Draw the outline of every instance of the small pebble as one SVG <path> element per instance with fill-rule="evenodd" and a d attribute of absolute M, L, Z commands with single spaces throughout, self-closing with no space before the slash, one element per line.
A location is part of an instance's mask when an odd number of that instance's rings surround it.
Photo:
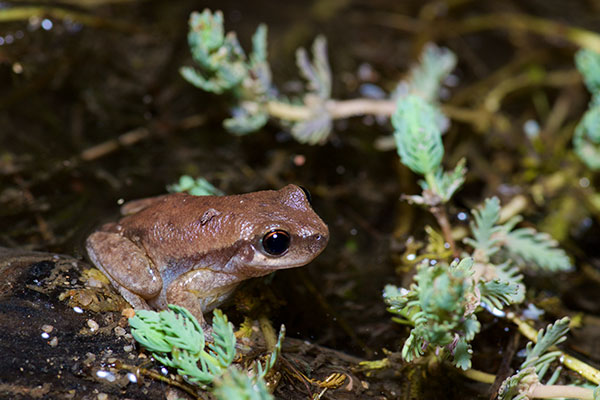
<path fill-rule="evenodd" d="M 131 345 L 127 345 L 123 347 L 123 350 L 126 352 L 131 352 L 133 350 L 133 346 Z"/>
<path fill-rule="evenodd" d="M 92 332 L 93 332 L 99 329 L 99 324 L 95 321 L 91 319 L 90 318 L 87 322 L 87 324 Z"/>
<path fill-rule="evenodd" d="M 56 347 L 58 344 L 58 340 L 56 336 L 55 336 L 50 340 L 49 345 L 52 347 Z"/>
<path fill-rule="evenodd" d="M 93 299 L 93 298 L 90 294 L 83 292 L 82 294 L 81 292 L 77 298 L 77 300 L 81 305 L 86 306 L 90 305 L 92 303 Z"/>
<path fill-rule="evenodd" d="M 44 324 L 41 328 L 42 331 L 47 333 L 51 333 L 54 328 L 52 325 Z"/>
<path fill-rule="evenodd" d="M 128 380 L 132 383 L 137 383 L 137 379 L 136 375 L 130 372 L 127 375 Z"/>
<path fill-rule="evenodd" d="M 114 328 L 114 330 L 115 334 L 120 337 L 120 336 L 124 336 L 126 334 L 126 330 L 123 328 L 119 326 L 118 326 Z"/>
<path fill-rule="evenodd" d="M 135 316 L 135 311 L 131 308 L 127 308 L 123 310 L 121 314 L 125 317 L 127 318 L 131 318 Z"/>
<path fill-rule="evenodd" d="M 86 360 L 85 358 L 84 363 L 90 363 L 95 361 L 96 357 L 96 355 L 90 352 L 86 353 Z"/>
<path fill-rule="evenodd" d="M 97 399 L 100 400 L 106 400 L 108 399 L 108 395 L 105 393 L 100 393 L 97 395 Z"/>

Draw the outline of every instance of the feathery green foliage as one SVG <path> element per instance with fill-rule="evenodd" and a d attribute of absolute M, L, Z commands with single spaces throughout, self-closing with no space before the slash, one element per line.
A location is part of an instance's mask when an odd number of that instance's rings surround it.
<path fill-rule="evenodd" d="M 225 194 L 220 190 L 214 186 L 204 178 L 200 178 L 194 179 L 190 176 L 186 175 L 182 175 L 177 183 L 167 186 L 167 190 L 170 192 L 186 192 L 192 195 L 199 196 L 221 196 Z"/>
<path fill-rule="evenodd" d="M 414 282 L 408 290 L 391 285 L 385 286 L 384 299 L 389 306 L 388 311 L 398 316 L 393 321 L 414 327 L 402 348 L 402 356 L 405 360 L 410 361 L 423 356 L 428 349 L 444 350 L 452 357 L 452 361 L 458 368 L 467 369 L 471 366 L 471 347 L 469 343 L 480 330 L 480 324 L 475 316 L 481 302 L 501 310 L 504 305 L 516 304 L 523 301 L 524 291 L 520 275 L 515 275 L 513 270 L 505 271 L 502 278 L 487 281 L 482 279 L 474 281 L 474 261 L 468 257 L 459 262 L 454 262 L 449 266 L 441 261 L 430 267 L 427 260 L 418 266 Z"/>
<path fill-rule="evenodd" d="M 311 63 L 307 51 L 303 48 L 299 48 L 296 53 L 296 63 L 301 74 L 307 82 L 307 93 L 304 97 L 304 103 L 310 108 L 310 117 L 303 121 L 293 124 L 291 131 L 293 137 L 301 143 L 315 144 L 324 142 L 329 135 L 332 128 L 332 119 L 325 105 L 331 96 L 332 77 L 327 56 L 327 44 L 326 39 L 322 36 L 318 36 L 313 43 L 312 50 L 313 58 Z"/>
<path fill-rule="evenodd" d="M 521 365 L 521 368 L 535 367 L 536 373 L 548 369 L 545 367 L 560 355 L 559 351 L 548 352 L 551 348 L 565 341 L 569 328 L 570 318 L 564 317 L 553 324 L 549 324 L 546 329 L 542 329 L 538 331 L 537 341 L 535 345 L 529 341 L 526 347 L 526 358 Z"/>
<path fill-rule="evenodd" d="M 577 68 L 582 75 L 588 91 L 594 95 L 600 93 L 600 54 L 588 49 L 580 49 L 575 55 L 575 63 Z"/>
<path fill-rule="evenodd" d="M 425 190 L 431 189 L 440 199 L 442 203 L 446 203 L 462 185 L 464 183 L 465 175 L 467 171 L 466 164 L 466 158 L 460 159 L 453 171 L 443 171 L 442 168 L 438 168 L 433 176 L 428 181 L 426 176 L 426 181 L 419 181 L 420 186 Z"/>
<path fill-rule="evenodd" d="M 524 299 L 524 287 L 521 282 L 521 275 L 516 279 L 506 280 L 500 279 L 496 279 L 489 281 L 484 281 L 479 284 L 479 286 L 481 297 L 481 302 L 500 310 L 502 310 L 505 304 L 516 304 L 521 303 Z"/>
<path fill-rule="evenodd" d="M 577 126 L 574 133 L 573 142 L 575 151 L 579 158 L 592 170 L 600 170 L 600 103 L 600 99 L 597 99 L 595 103 L 591 102 L 590 106 Z"/>
<path fill-rule="evenodd" d="M 205 351 L 205 340 L 203 331 L 197 320 L 185 308 L 169 304 L 169 309 L 158 313 L 144 310 L 137 311 L 135 317 L 129 319 L 133 337 L 151 352 L 156 360 L 167 366 L 175 368 L 188 381 L 199 384 L 208 384 L 223 373 L 231 364 L 235 355 L 235 337 L 233 331 L 233 326 L 219 310 L 214 310 L 213 327 L 213 334 L 214 342 L 208 346 L 210 351 Z"/>
<path fill-rule="evenodd" d="M 201 13 L 191 13 L 188 41 L 196 67 L 182 67 L 180 73 L 190 83 L 206 91 L 218 94 L 229 92 L 238 100 L 232 110 L 232 117 L 224 120 L 224 127 L 231 133 L 242 135 L 258 130 L 268 122 L 270 116 L 266 106 L 269 101 L 276 101 L 286 104 L 287 100 L 278 98 L 272 83 L 271 71 L 267 58 L 267 27 L 261 24 L 252 38 L 253 50 L 247 57 L 238 42 L 234 32 L 224 33 L 222 12 L 205 10 Z M 332 127 L 332 120 L 324 104 L 331 96 L 331 73 L 327 57 L 327 45 L 324 37 L 318 37 L 313 44 L 313 57 L 312 62 L 303 48 L 297 50 L 297 63 L 301 74 L 307 81 L 307 93 L 301 101 L 310 111 L 308 118 L 292 123 L 291 130 L 292 136 L 301 143 L 315 144 L 322 143 L 327 139 Z"/>
<path fill-rule="evenodd" d="M 215 388 L 213 392 L 218 400 L 270 400 L 274 398 L 269 392 L 263 379 L 257 381 L 235 368 L 232 368 L 215 381 Z"/>
<path fill-rule="evenodd" d="M 541 270 L 552 272 L 571 270 L 571 262 L 565 251 L 557 247 L 558 243 L 547 234 L 542 232 L 538 232 L 531 228 L 521 228 L 511 231 L 505 232 L 503 236 L 503 245 L 511 255 L 513 259 L 521 259 L 529 266 L 535 266 Z M 511 226 L 509 221 L 505 226 Z"/>
<path fill-rule="evenodd" d="M 487 262 L 490 256 L 497 252 L 499 248 L 499 241 L 498 234 L 503 229 L 496 225 L 499 219 L 500 213 L 500 200 L 496 197 L 486 199 L 483 207 L 479 210 L 472 210 L 474 220 L 470 222 L 470 227 L 473 235 L 473 239 L 467 238 L 463 241 L 467 244 L 480 251 L 482 256 L 482 261 Z"/>
<path fill-rule="evenodd" d="M 455 54 L 447 48 L 439 47 L 432 43 L 428 43 L 424 48 L 419 61 L 411 70 L 408 79 L 404 80 L 398 84 L 392 95 L 392 98 L 397 98 L 411 93 L 419 96 L 429 102 L 436 102 L 439 96 L 442 83 L 448 76 L 456 66 L 457 58 Z"/>
<path fill-rule="evenodd" d="M 582 75 L 585 83 L 592 96 L 588 109 L 577 126 L 574 133 L 573 142 L 575 152 L 582 161 L 592 170 L 600 170 L 600 54 L 588 49 L 582 49 L 577 52 L 575 58 L 576 65 L 579 71 Z"/>
<path fill-rule="evenodd" d="M 414 326 L 409 337 L 405 342 L 402 351 L 402 357 L 408 361 L 421 357 L 428 348 L 446 349 L 447 353 L 452 355 L 452 360 L 455 365 L 463 369 L 470 369 L 470 347 L 469 343 L 480 329 L 480 325 L 474 314 L 474 307 L 470 306 L 469 301 L 474 295 L 474 287 L 470 278 L 472 274 L 471 268 L 473 263 L 471 259 L 463 259 L 460 263 L 455 262 L 449 266 L 443 262 L 430 267 L 426 261 L 419 265 L 415 279 L 409 290 L 400 289 L 391 285 L 387 285 L 384 291 L 384 299 L 389 306 L 388 310 L 401 318 L 394 319 L 398 322 Z"/>
<path fill-rule="evenodd" d="M 453 170 L 449 172 L 444 171 L 441 164 L 444 153 L 442 134 L 449 126 L 449 122 L 436 103 L 443 79 L 449 74 L 456 64 L 456 56 L 449 50 L 430 44 L 425 47 L 420 63 L 412 69 L 409 78 L 399 84 L 393 95 L 397 99 L 396 109 L 391 118 L 394 129 L 394 139 L 401 162 L 414 172 L 422 175 L 426 178 L 420 184 L 424 191 L 429 191 L 429 195 L 417 196 L 408 196 L 408 200 L 414 203 L 432 206 L 447 202 L 462 185 L 466 174 L 465 159 L 461 160 Z"/>
<path fill-rule="evenodd" d="M 219 10 L 213 13 L 206 8 L 202 13 L 194 12 L 190 15 L 188 41 L 192 55 L 197 67 L 182 67 L 179 72 L 188 82 L 206 91 L 221 94 L 225 92 L 230 92 L 239 100 L 239 104 L 233 109 L 233 117 L 224 121 L 225 127 L 234 134 L 246 134 L 261 128 L 268 120 L 268 114 L 264 108 L 264 103 L 271 98 L 271 74 L 269 65 L 267 61 L 267 29 L 265 25 L 260 25 L 252 39 L 253 49 L 251 55 L 247 56 L 241 47 L 234 32 L 224 34 L 223 15 Z"/>
<path fill-rule="evenodd" d="M 221 12 L 212 13 L 207 9 L 200 13 L 194 12 L 190 15 L 188 40 L 194 61 L 203 69 L 199 70 L 189 67 L 183 67 L 180 72 L 187 81 L 204 90 L 220 94 L 241 84 L 247 73 L 244 63 L 245 56 L 235 35 L 231 33 L 224 35 L 223 22 L 223 16 Z"/>
<path fill-rule="evenodd" d="M 514 226 L 521 221 L 521 217 L 517 216 L 503 225 L 497 225 L 500 213 L 500 201 L 495 197 L 490 199 L 486 199 L 484 207 L 480 210 L 473 210 L 474 221 L 470 225 L 474 238 L 467 238 L 463 241 L 475 249 L 474 257 L 476 261 L 488 262 L 491 256 L 495 254 L 502 248 L 506 251 L 505 260 L 522 261 L 529 266 L 535 266 L 541 270 L 552 272 L 569 270 L 571 266 L 569 258 L 563 250 L 557 247 L 558 243 L 545 233 L 538 232 L 531 228 L 521 228 L 513 230 Z"/>
<path fill-rule="evenodd" d="M 499 400 L 525 400 L 530 398 L 529 395 L 531 387 L 535 385 L 540 385 L 540 381 L 552 362 L 560 355 L 560 351 L 549 351 L 553 347 L 563 342 L 566 338 L 569 328 L 569 318 L 565 317 L 557 321 L 553 324 L 548 325 L 546 329 L 542 329 L 538 332 L 537 343 L 528 342 L 526 349 L 526 358 L 522 364 L 518 373 L 508 378 L 503 382 L 498 394 Z"/>
<path fill-rule="evenodd" d="M 260 362 L 256 363 L 253 373 L 249 376 L 232 365 L 236 352 L 236 340 L 232 325 L 220 310 L 214 310 L 212 329 L 213 342 L 206 346 L 204 332 L 195 317 L 185 308 L 169 304 L 169 310 L 158 312 L 142 310 L 136 312 L 135 316 L 129 320 L 133 337 L 151 352 L 156 360 L 166 366 L 174 368 L 187 381 L 205 388 L 214 382 L 214 389 L 218 398 L 237 399 L 271 399 L 264 382 L 264 378 L 274 365 L 280 352 L 285 330 L 282 325 L 274 351 L 270 355 L 264 367 Z"/>
<path fill-rule="evenodd" d="M 304 48 L 299 48 L 296 53 L 296 62 L 300 72 L 307 82 L 307 86 L 309 92 L 322 99 L 326 99 L 330 98 L 332 81 L 331 72 L 327 56 L 327 42 L 324 36 L 318 36 L 313 43 L 312 49 L 313 57 L 312 63 L 309 59 L 307 52 Z"/>
<path fill-rule="evenodd" d="M 436 112 L 434 106 L 418 95 L 410 94 L 398 100 L 396 111 L 392 116 L 391 120 L 395 130 L 394 135 L 398 153 L 401 158 L 401 162 L 414 172 L 423 175 L 434 173 L 440 167 L 444 152 L 440 129 L 435 120 Z"/>

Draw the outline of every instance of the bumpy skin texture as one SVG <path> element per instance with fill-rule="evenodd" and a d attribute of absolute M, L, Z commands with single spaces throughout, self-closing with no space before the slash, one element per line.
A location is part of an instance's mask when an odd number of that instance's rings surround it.
<path fill-rule="evenodd" d="M 121 210 L 126 216 L 116 223 L 108 223 L 88 237 L 86 246 L 90 259 L 110 280 L 128 302 L 136 309 L 165 309 L 168 303 L 186 307 L 202 322 L 202 313 L 210 310 L 225 300 L 237 285 L 245 279 L 265 275 L 275 270 L 305 265 L 316 257 L 326 246 L 329 234 L 328 228 L 313 210 L 303 190 L 295 185 L 289 185 L 277 191 L 262 191 L 246 194 L 221 197 L 215 196 L 195 196 L 179 193 L 131 202 L 124 205 Z M 290 235 L 290 245 L 286 252 L 278 256 L 269 255 L 263 248 L 262 239 L 269 231 L 282 229 Z"/>

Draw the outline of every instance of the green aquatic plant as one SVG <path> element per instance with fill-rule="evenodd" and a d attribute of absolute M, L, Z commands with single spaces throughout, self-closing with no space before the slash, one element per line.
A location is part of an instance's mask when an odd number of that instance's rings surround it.
<path fill-rule="evenodd" d="M 225 194 L 213 185 L 206 179 L 201 177 L 195 179 L 188 175 L 184 175 L 180 177 L 179 182 L 167 186 L 167 190 L 170 192 L 186 192 L 193 195 L 198 196 L 222 196 Z"/>
<path fill-rule="evenodd" d="M 432 266 L 426 261 L 419 265 L 412 285 L 407 291 L 388 284 L 384 291 L 384 299 L 389 306 L 388 310 L 397 316 L 394 320 L 400 323 L 414 326 L 402 349 L 402 357 L 408 362 L 420 357 L 429 349 L 441 355 L 445 352 L 450 355 L 454 364 L 463 369 L 471 368 L 471 349 L 469 343 L 480 330 L 480 325 L 474 313 L 475 309 L 471 303 L 474 298 L 476 286 L 471 281 L 473 260 L 467 258 L 451 264 L 438 263 Z"/>
<path fill-rule="evenodd" d="M 192 56 L 198 68 L 186 66 L 181 68 L 180 73 L 188 82 L 206 91 L 217 94 L 232 93 L 239 103 L 232 110 L 232 117 L 224 121 L 225 127 L 231 132 L 239 135 L 248 133 L 259 129 L 268 121 L 268 115 L 265 109 L 266 101 L 271 98 L 271 75 L 270 68 L 267 62 L 267 48 L 266 44 L 267 30 L 266 25 L 260 25 L 252 38 L 253 49 L 249 56 L 243 51 L 234 32 L 224 33 L 223 14 L 219 11 L 213 13 L 206 8 L 202 13 L 194 12 L 190 15 L 188 41 Z"/>
<path fill-rule="evenodd" d="M 220 95 L 228 94 L 233 98 L 232 117 L 224 120 L 224 127 L 233 134 L 242 135 L 259 130 L 271 119 L 279 120 L 297 141 L 313 145 L 325 143 L 331 133 L 334 120 L 360 115 L 391 116 L 396 109 L 396 100 L 408 93 L 420 96 L 430 102 L 438 97 L 441 84 L 456 64 L 456 57 L 449 50 L 430 44 L 425 46 L 420 63 L 412 68 L 407 79 L 400 82 L 386 99 L 359 98 L 346 100 L 337 100 L 332 97 L 332 75 L 327 54 L 327 40 L 319 35 L 312 44 L 312 58 L 307 50 L 300 48 L 296 51 L 296 62 L 300 75 L 306 82 L 304 92 L 290 99 L 279 92 L 272 81 L 267 49 L 267 27 L 261 24 L 252 38 L 252 51 L 247 55 L 240 45 L 234 32 L 225 33 L 223 15 L 220 11 L 213 12 L 207 9 L 200 13 L 194 12 L 190 15 L 188 41 L 194 65 L 181 67 L 180 73 L 188 82 L 205 91 Z M 443 132 L 448 125 L 448 120 L 437 108 L 432 123 L 437 124 Z"/>
<path fill-rule="evenodd" d="M 215 386 L 213 393 L 218 400 L 270 400 L 274 398 L 268 391 L 265 381 L 262 379 L 257 380 L 244 373 L 239 370 L 234 368 L 229 370 L 215 381 Z"/>
<path fill-rule="evenodd" d="M 575 129 L 573 140 L 575 152 L 582 161 L 592 170 L 600 170 L 600 54 L 594 51 L 587 49 L 582 49 L 577 52 L 575 58 L 575 62 L 578 69 L 582 75 L 587 88 L 592 97 L 588 109 Z"/>
<path fill-rule="evenodd" d="M 543 385 L 542 381 L 550 368 L 552 363 L 562 355 L 555 346 L 565 341 L 569 328 L 569 318 L 565 317 L 544 329 L 539 330 L 535 345 L 529 341 L 524 351 L 526 356 L 517 373 L 504 380 L 497 395 L 499 400 L 526 400 L 536 398 L 574 398 L 594 400 L 600 400 L 600 386 L 593 389 L 577 386 L 555 384 L 561 371 L 560 367 L 556 369 L 552 375 Z"/>
<path fill-rule="evenodd" d="M 259 361 L 254 365 L 252 373 L 242 372 L 232 364 L 236 355 L 236 340 L 232 325 L 220 310 L 215 310 L 213 314 L 211 342 L 207 343 L 204 331 L 194 316 L 185 308 L 169 304 L 169 309 L 158 312 L 143 310 L 136 311 L 136 315 L 129 320 L 132 335 L 135 340 L 151 352 L 154 359 L 166 366 L 173 368 L 188 382 L 199 386 L 204 389 L 215 390 L 219 399 L 268 399 L 273 398 L 266 389 L 264 377 L 273 367 L 280 352 L 285 330 L 282 326 L 275 348 L 267 360 L 264 367 Z"/>
<path fill-rule="evenodd" d="M 571 262 L 565 251 L 557 247 L 558 243 L 545 233 L 538 232 L 531 228 L 525 228 L 513 229 L 517 223 L 523 219 L 517 215 L 504 224 L 498 224 L 500 217 L 500 203 L 497 197 L 493 197 L 485 200 L 484 206 L 479 210 L 473 210 L 473 220 L 470 225 L 473 237 L 464 239 L 465 243 L 471 246 L 475 251 L 473 256 L 478 261 L 484 263 L 489 262 L 491 257 L 499 252 L 504 252 L 501 262 L 514 261 L 520 264 L 549 272 L 566 271 L 571 268 Z"/>
<path fill-rule="evenodd" d="M 235 356 L 235 338 L 233 330 L 233 326 L 219 310 L 215 310 L 212 325 L 214 342 L 206 345 L 204 333 L 200 325 L 187 309 L 170 304 L 169 310 L 158 312 L 142 310 L 137 311 L 135 316 L 129 321 L 134 338 L 151 352 L 154 358 L 162 364 L 176 369 L 178 373 L 190 382 L 198 384 L 209 384 L 217 377 L 223 374 L 232 363 Z"/>

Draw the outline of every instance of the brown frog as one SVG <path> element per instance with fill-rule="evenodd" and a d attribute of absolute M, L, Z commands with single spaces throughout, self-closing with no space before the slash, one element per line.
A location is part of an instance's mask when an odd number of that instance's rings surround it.
<path fill-rule="evenodd" d="M 127 301 L 136 309 L 165 309 L 168 304 L 184 305 L 202 324 L 203 314 L 222 303 L 243 280 L 268 274 L 275 270 L 296 267 L 307 264 L 323 251 L 328 241 L 329 232 L 327 226 L 312 209 L 307 191 L 295 185 L 289 185 L 277 191 L 270 190 L 230 196 L 196 196 L 180 193 L 129 202 L 120 209 L 124 217 L 116 223 L 108 223 L 87 238 L 86 247 L 91 260 L 109 279 Z"/>

